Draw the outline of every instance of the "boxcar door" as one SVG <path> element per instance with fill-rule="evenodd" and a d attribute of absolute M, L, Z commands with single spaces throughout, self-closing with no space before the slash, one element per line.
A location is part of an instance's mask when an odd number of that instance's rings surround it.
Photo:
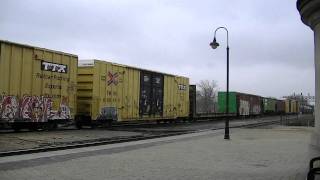
<path fill-rule="evenodd" d="M 161 116 L 163 112 L 163 75 L 154 73 L 152 75 L 152 92 L 151 109 L 151 114 L 154 115 L 159 115 Z"/>
<path fill-rule="evenodd" d="M 140 116 L 145 115 L 150 115 L 151 113 L 151 98 L 152 94 L 151 83 L 152 78 L 151 73 L 146 72 L 142 71 L 141 70 L 140 81 L 140 95 L 139 112 Z"/>
<path fill-rule="evenodd" d="M 140 82 L 140 104 L 139 108 L 140 116 L 147 115 L 151 116 L 152 115 L 160 115 L 160 117 L 163 113 L 163 75 L 156 73 L 145 71 L 141 71 Z"/>

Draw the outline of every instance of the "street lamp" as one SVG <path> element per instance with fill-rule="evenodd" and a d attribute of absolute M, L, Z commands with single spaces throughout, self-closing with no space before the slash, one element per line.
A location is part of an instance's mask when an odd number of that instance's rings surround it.
<path fill-rule="evenodd" d="M 219 44 L 216 40 L 216 34 L 217 30 L 222 29 L 224 29 L 227 33 L 227 48 L 226 46 L 227 54 L 227 84 L 226 101 L 226 115 L 227 117 L 225 123 L 225 132 L 224 139 L 230 140 L 229 127 L 229 45 L 228 41 L 229 41 L 228 35 L 228 31 L 226 27 L 219 27 L 215 30 L 214 34 L 214 38 L 210 45 L 213 49 L 216 49 L 219 45 Z"/>

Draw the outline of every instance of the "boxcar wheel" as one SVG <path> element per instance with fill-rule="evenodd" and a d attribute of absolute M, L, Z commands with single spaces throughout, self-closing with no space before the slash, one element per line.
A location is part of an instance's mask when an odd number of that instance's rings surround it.
<path fill-rule="evenodd" d="M 112 127 L 112 120 L 109 120 L 108 123 L 108 127 Z"/>
<path fill-rule="evenodd" d="M 81 116 L 76 116 L 75 119 L 75 125 L 77 129 L 82 129 L 82 120 Z"/>
<path fill-rule="evenodd" d="M 196 122 L 198 120 L 195 118 L 189 118 L 189 122 Z"/>
<path fill-rule="evenodd" d="M 21 129 L 22 128 L 18 125 L 12 125 L 12 128 L 15 132 L 19 132 Z"/>
<path fill-rule="evenodd" d="M 76 122 L 76 128 L 78 129 L 82 129 L 82 123 L 80 122 Z"/>
<path fill-rule="evenodd" d="M 94 123 L 91 123 L 91 128 L 94 129 L 98 126 Z"/>
<path fill-rule="evenodd" d="M 112 120 L 108 120 L 103 124 L 105 124 L 107 128 L 111 128 L 112 126 Z"/>
<path fill-rule="evenodd" d="M 47 126 L 46 127 L 47 130 L 54 130 L 58 128 L 58 124 L 55 122 L 48 122 Z"/>
<path fill-rule="evenodd" d="M 27 128 L 31 131 L 37 131 L 38 130 L 38 126 L 36 125 L 31 125 Z"/>
<path fill-rule="evenodd" d="M 58 127 L 58 125 L 55 121 L 53 124 L 53 129 L 57 129 Z"/>

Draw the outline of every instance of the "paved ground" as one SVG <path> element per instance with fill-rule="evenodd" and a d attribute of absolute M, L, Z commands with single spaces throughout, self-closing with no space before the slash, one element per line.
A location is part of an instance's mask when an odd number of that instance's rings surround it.
<path fill-rule="evenodd" d="M 223 131 L 208 131 L 199 133 L 141 141 L 85 148 L 10 157 L 0 158 L 0 179 L 4 180 L 9 179 L 85 179 L 176 179 L 228 179 L 241 179 L 245 180 L 252 179 L 305 179 L 305 174 L 309 159 L 319 152 L 309 145 L 310 139 L 311 128 L 275 126 L 277 127 L 249 129 L 232 129 L 231 134 L 232 140 L 228 141 L 223 139 Z"/>

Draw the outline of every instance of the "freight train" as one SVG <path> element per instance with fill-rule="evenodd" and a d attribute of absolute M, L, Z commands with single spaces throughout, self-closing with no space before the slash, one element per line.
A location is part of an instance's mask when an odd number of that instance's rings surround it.
<path fill-rule="evenodd" d="M 0 124 L 11 126 L 15 131 L 24 128 L 34 129 L 43 128 L 56 128 L 58 123 L 75 123 L 78 128 L 88 125 L 110 124 L 114 122 L 143 121 L 164 121 L 187 120 L 203 117 L 213 117 L 209 115 L 199 115 L 196 111 L 196 85 L 189 85 L 189 78 L 150 70 L 118 64 L 101 60 L 92 60 L 78 61 L 78 55 L 6 41 L 0 40 Z M 231 116 L 254 116 L 266 114 L 297 113 L 299 106 L 297 102 L 288 100 L 285 101 L 237 92 L 230 92 L 229 111 Z M 225 92 L 219 92 L 218 96 L 220 117 L 225 114 L 226 107 Z"/>
<path fill-rule="evenodd" d="M 274 98 L 268 97 L 264 97 L 256 95 L 238 92 L 229 92 L 229 99 L 228 110 L 229 116 L 242 117 L 252 117 L 266 115 L 278 115 L 293 114 L 297 114 L 300 112 L 299 108 L 300 106 L 298 101 L 294 100 L 281 100 Z M 189 117 L 196 119 L 212 118 L 217 117 L 222 117 L 226 116 L 226 92 L 221 92 L 223 91 L 218 92 L 218 113 L 200 114 L 196 112 L 196 86 L 191 84 L 189 89 L 190 103 L 190 113 Z"/>
<path fill-rule="evenodd" d="M 279 100 L 275 98 L 268 97 L 264 97 L 256 95 L 242 93 L 236 92 L 229 92 L 229 112 L 237 116 L 249 116 L 270 115 L 293 114 L 299 113 L 299 102 L 295 100 Z M 219 107 L 218 111 L 221 113 L 226 113 L 226 92 L 218 92 L 218 107 Z"/>

